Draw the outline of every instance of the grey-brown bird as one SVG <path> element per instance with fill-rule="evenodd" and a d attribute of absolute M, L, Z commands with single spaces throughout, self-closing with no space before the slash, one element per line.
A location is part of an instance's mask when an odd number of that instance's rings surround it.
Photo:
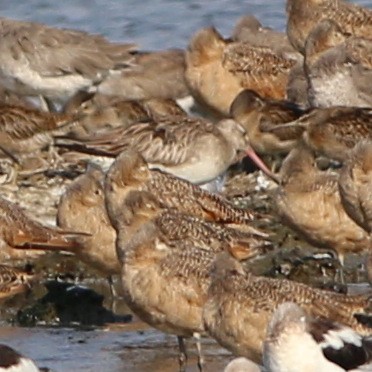
<path fill-rule="evenodd" d="M 272 49 L 278 53 L 284 55 L 289 56 L 294 59 L 302 60 L 301 54 L 296 51 L 290 43 L 287 37 L 286 33 L 274 30 L 268 27 L 264 27 L 258 19 L 254 15 L 248 14 L 240 18 L 236 24 L 232 33 L 232 39 L 235 41 L 248 43 L 254 46 L 261 47 L 267 47 Z"/>
<path fill-rule="evenodd" d="M 125 66 L 131 58 L 130 51 L 134 48 L 134 44 L 122 44 L 110 42 L 101 35 L 95 35 L 80 31 L 67 29 L 57 29 L 40 23 L 21 21 L 10 19 L 0 18 L 0 33 L 2 42 L 0 48 L 0 83 L 9 90 L 21 95 L 32 96 L 43 96 L 53 101 L 63 102 L 73 95 L 76 91 L 88 88 L 102 80 L 110 71 L 116 68 Z"/>
<path fill-rule="evenodd" d="M 57 145 L 81 152 L 108 157 L 115 157 L 123 151 L 129 149 L 139 151 L 151 167 L 163 170 L 176 176 L 197 184 L 208 183 L 224 173 L 230 166 L 241 159 L 249 146 L 245 130 L 238 123 L 231 119 L 225 119 L 215 124 L 200 118 L 194 118 L 186 116 L 175 115 L 153 120 L 133 124 L 127 128 L 119 127 L 91 136 L 79 141 L 57 141 Z"/>
<path fill-rule="evenodd" d="M 329 19 L 338 23 L 343 30 L 354 35 L 369 38 L 372 33 L 372 12 L 370 9 L 363 7 L 341 0 L 287 0 L 286 8 L 288 17 L 287 28 L 287 34 L 290 41 L 294 48 L 304 54 L 305 41 L 311 30 L 323 19 Z"/>
<path fill-rule="evenodd" d="M 167 50 L 154 52 L 137 52 L 133 57 L 131 61 L 131 66 L 122 70 L 119 76 L 115 75 L 108 76 L 97 88 L 97 92 L 110 96 L 115 96 L 130 100 L 136 100 L 156 98 L 165 99 L 182 99 L 190 95 L 185 79 L 185 51 L 178 49 Z"/>
<path fill-rule="evenodd" d="M 371 56 L 372 46 L 372 41 L 367 38 L 352 36 L 344 32 L 340 26 L 333 21 L 326 19 L 319 23 L 311 32 L 306 40 L 305 49 L 305 61 L 304 65 L 308 81 L 308 91 L 309 101 L 311 105 L 316 107 L 349 106 L 367 107 L 372 105 L 372 90 L 370 84 L 372 73 L 372 60 Z"/>

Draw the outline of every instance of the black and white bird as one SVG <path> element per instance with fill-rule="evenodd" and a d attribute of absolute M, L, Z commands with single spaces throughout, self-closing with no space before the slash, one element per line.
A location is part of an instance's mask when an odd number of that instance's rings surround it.
<path fill-rule="evenodd" d="M 22 355 L 10 347 L 4 344 L 0 344 L 0 372 L 39 372 L 41 371 L 35 364 L 32 360 Z"/>
<path fill-rule="evenodd" d="M 295 304 L 287 302 L 279 306 L 275 312 L 269 325 L 266 339 L 264 343 L 264 365 L 266 369 L 272 372 L 331 372 L 354 371 L 372 371 L 371 361 L 372 357 L 372 337 L 363 337 L 350 328 L 324 318 L 313 318 L 307 315 L 304 310 Z"/>

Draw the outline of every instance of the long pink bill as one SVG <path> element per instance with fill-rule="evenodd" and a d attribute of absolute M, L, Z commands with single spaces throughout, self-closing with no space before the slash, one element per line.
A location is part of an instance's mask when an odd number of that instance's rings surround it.
<path fill-rule="evenodd" d="M 266 175 L 276 183 L 279 184 L 280 182 L 277 176 L 272 172 L 255 152 L 251 146 L 249 146 L 246 150 L 246 154 L 262 171 L 265 175 Z"/>

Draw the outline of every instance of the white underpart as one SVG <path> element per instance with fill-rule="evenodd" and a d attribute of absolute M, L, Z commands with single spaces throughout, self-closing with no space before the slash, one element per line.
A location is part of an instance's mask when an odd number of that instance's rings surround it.
<path fill-rule="evenodd" d="M 332 74 L 322 75 L 320 71 L 318 76 L 312 75 L 310 77 L 311 83 L 309 93 L 309 99 L 312 105 L 316 107 L 347 106 L 365 106 L 364 102 L 358 98 L 359 96 L 352 79 L 350 70 L 337 71 Z"/>
<path fill-rule="evenodd" d="M 274 342 L 265 342 L 264 351 L 264 367 L 271 372 L 340 372 L 345 370 L 337 365 L 327 360 L 324 356 L 322 350 L 310 334 L 305 331 L 303 325 L 298 324 L 289 324 L 286 328 Z"/>
<path fill-rule="evenodd" d="M 33 96 L 41 95 L 61 101 L 64 101 L 74 94 L 77 90 L 89 87 L 93 83 L 92 79 L 87 78 L 77 73 L 76 74 L 58 75 L 49 77 L 47 76 L 42 76 L 38 71 L 30 69 L 26 61 L 19 61 L 7 66 L 0 66 L 0 84 L 6 88 L 19 94 Z"/>
<path fill-rule="evenodd" d="M 324 334 L 324 341 L 319 345 L 323 348 L 330 347 L 337 350 L 345 346 L 343 345 L 346 343 L 354 344 L 355 346 L 360 347 L 362 346 L 362 339 L 360 335 L 355 332 L 351 329 L 346 327 L 339 330 L 331 330 Z"/>
<path fill-rule="evenodd" d="M 186 162 L 179 165 L 172 166 L 168 167 L 161 164 L 153 163 L 148 165 L 150 169 L 156 168 L 172 174 L 178 177 L 189 181 L 195 184 L 200 184 L 209 182 L 213 180 L 219 176 L 227 170 L 227 166 L 223 159 L 215 156 L 215 151 L 211 155 L 207 150 L 202 157 L 197 155 L 193 156 Z"/>
<path fill-rule="evenodd" d="M 40 372 L 40 370 L 36 366 L 33 361 L 27 358 L 21 357 L 19 363 L 16 365 L 11 366 L 7 368 L 1 368 L 0 366 L 0 371 L 3 372 Z"/>
<path fill-rule="evenodd" d="M 194 98 L 190 95 L 176 100 L 177 104 L 185 111 L 190 115 L 191 114 L 191 110 L 195 104 L 195 102 Z"/>

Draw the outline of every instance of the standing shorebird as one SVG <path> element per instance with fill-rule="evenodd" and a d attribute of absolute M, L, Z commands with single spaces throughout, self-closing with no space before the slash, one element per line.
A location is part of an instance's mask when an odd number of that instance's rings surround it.
<path fill-rule="evenodd" d="M 209 283 L 209 272 L 215 253 L 233 247 L 245 258 L 255 257 L 266 245 L 265 240 L 253 234 L 245 234 L 207 222 L 171 209 L 161 209 L 156 198 L 152 194 L 142 191 L 133 191 L 128 193 L 123 203 L 118 205 L 114 189 L 107 187 L 106 198 L 110 218 L 117 233 L 116 249 L 122 266 L 122 281 L 125 300 L 134 313 L 147 323 L 161 331 L 177 335 L 181 352 L 180 363 L 181 369 L 184 370 L 186 354 L 183 339 L 204 331 L 202 320 L 202 310 Z M 201 371 L 203 362 L 199 344 L 198 346 L 199 358 L 198 364 Z"/>
<path fill-rule="evenodd" d="M 315 317 L 321 316 L 345 325 L 364 335 L 370 334 L 371 330 L 368 326 L 370 319 L 370 298 L 362 295 L 352 296 L 313 288 L 303 284 L 290 281 L 255 276 L 248 271 L 244 270 L 242 265 L 229 254 L 223 253 L 216 258 L 211 274 L 212 278 L 203 312 L 204 323 L 208 332 L 212 336 L 223 346 L 231 351 L 236 355 L 244 356 L 257 362 L 261 360 L 267 327 L 276 308 L 281 304 L 289 301 L 298 304 L 310 315 Z"/>
<path fill-rule="evenodd" d="M 223 115 L 228 116 L 231 104 L 236 96 L 244 89 L 252 89 L 264 97 L 278 99 L 284 99 L 289 71 L 296 64 L 296 60 L 283 57 L 268 47 L 257 47 L 247 43 L 225 41 L 215 28 L 205 28 L 196 33 L 190 41 L 186 55 L 187 66 L 186 71 L 186 78 L 193 94 L 197 100 Z"/>
<path fill-rule="evenodd" d="M 102 36 L 89 34 L 81 31 L 65 29 L 59 29 L 38 23 L 0 18 L 0 36 L 2 41 L 0 47 L 0 83 L 7 89 L 20 95 L 33 96 L 42 96 L 49 100 L 61 103 L 65 101 L 77 91 L 83 89 L 87 89 L 100 81 L 113 69 L 124 66 L 131 59 L 130 52 L 134 48 L 134 44 L 116 44 L 110 42 Z"/>
<path fill-rule="evenodd" d="M 339 24 L 342 30 L 356 36 L 369 38 L 372 34 L 372 10 L 341 0 L 287 0 L 287 13 L 288 17 L 287 28 L 287 34 L 290 41 L 294 48 L 304 54 L 306 39 L 312 29 L 323 19 L 329 19 Z"/>
<path fill-rule="evenodd" d="M 58 206 L 57 223 L 63 230 L 78 230 L 89 234 L 89 236 L 83 236 L 76 238 L 76 247 L 71 247 L 71 251 L 82 261 L 108 276 L 115 275 L 120 273 L 120 266 L 116 254 L 115 246 L 116 234 L 110 223 L 105 206 L 103 185 L 105 174 L 98 166 L 89 166 L 86 172 L 71 183 L 62 196 Z"/>

